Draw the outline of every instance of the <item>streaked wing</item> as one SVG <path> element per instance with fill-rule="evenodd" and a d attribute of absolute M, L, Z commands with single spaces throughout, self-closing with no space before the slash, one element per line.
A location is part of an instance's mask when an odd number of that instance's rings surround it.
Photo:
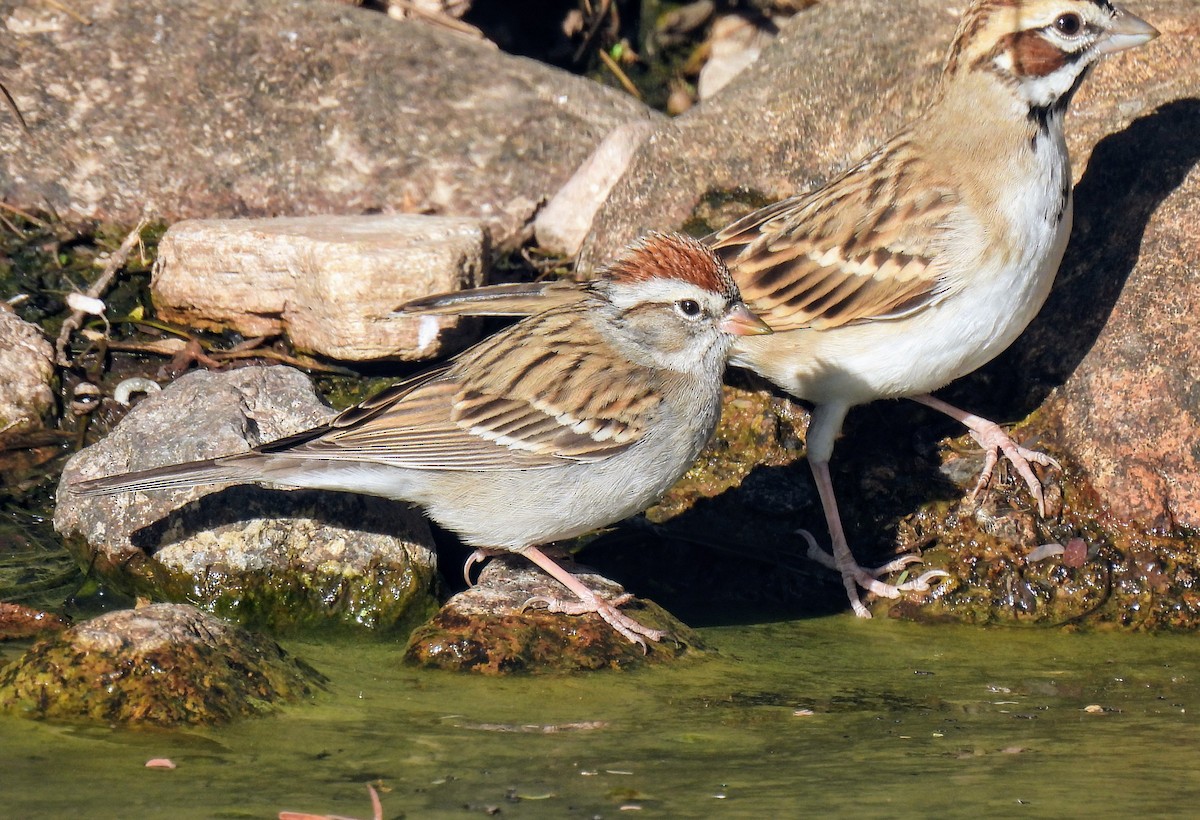
<path fill-rule="evenodd" d="M 937 301 L 947 288 L 934 263 L 937 242 L 953 216 L 958 200 L 949 189 L 921 187 L 922 174 L 913 162 L 893 161 L 903 153 L 880 152 L 826 187 L 812 193 L 784 200 L 750 214 L 703 240 L 720 254 L 730 267 L 746 301 L 776 332 L 803 328 L 826 329 L 867 321 L 901 317 Z"/>
<path fill-rule="evenodd" d="M 467 351 L 446 368 L 396 386 L 339 415 L 323 428 L 264 446 L 262 452 L 283 452 L 296 457 L 374 462 L 415 469 L 477 470 L 532 469 L 602 459 L 623 451 L 643 437 L 660 401 L 651 370 L 597 355 L 604 343 L 596 334 L 567 329 L 582 318 L 574 305 L 543 312 L 495 335 Z"/>
<path fill-rule="evenodd" d="M 521 448 L 578 459 L 594 460 L 616 453 L 641 440 L 659 416 L 664 375 L 656 369 L 633 363 L 613 349 L 596 326 L 599 307 L 582 310 L 574 303 L 548 309 L 513 326 L 511 343 L 497 335 L 463 353 L 453 366 L 452 373 L 460 374 L 464 384 L 463 399 L 457 410 L 460 425 L 492 424 L 491 415 L 502 410 L 498 400 L 521 404 L 555 419 L 558 429 L 536 426 L 536 434 L 523 435 Z"/>

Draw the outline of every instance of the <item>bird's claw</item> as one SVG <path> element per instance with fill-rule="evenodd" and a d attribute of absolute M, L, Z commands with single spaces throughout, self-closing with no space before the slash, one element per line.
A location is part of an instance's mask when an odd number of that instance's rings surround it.
<path fill-rule="evenodd" d="M 873 569 L 860 566 L 852 560 L 844 566 L 840 566 L 836 557 L 819 546 L 814 536 L 806 530 L 797 531 L 808 543 L 807 555 L 811 559 L 841 574 L 854 612 L 858 617 L 871 618 L 870 613 L 859 599 L 857 588 L 860 587 L 880 597 L 895 599 L 905 592 L 924 592 L 930 589 L 929 580 L 939 577 L 951 577 L 947 571 L 935 569 L 927 571 L 915 579 L 897 585 L 889 584 L 879 580 L 880 576 L 899 570 L 912 563 L 921 562 L 920 556 L 910 554 L 901 556 Z"/>
<path fill-rule="evenodd" d="M 469 555 L 466 560 L 463 567 L 463 575 L 468 587 L 473 587 L 475 584 L 471 577 L 471 571 L 474 565 L 481 563 L 488 559 L 492 555 L 484 549 L 477 549 Z"/>
<path fill-rule="evenodd" d="M 597 611 L 593 603 L 580 600 L 569 600 L 557 598 L 546 595 L 531 596 L 521 607 L 523 611 L 539 604 L 548 612 L 575 616 Z M 603 601 L 597 597 L 596 603 L 606 603 L 614 607 L 618 607 L 632 600 L 634 596 L 630 593 L 625 593 L 608 601 Z"/>

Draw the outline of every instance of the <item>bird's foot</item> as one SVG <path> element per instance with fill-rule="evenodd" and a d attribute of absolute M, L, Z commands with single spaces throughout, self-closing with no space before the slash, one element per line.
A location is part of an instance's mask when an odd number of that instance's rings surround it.
<path fill-rule="evenodd" d="M 563 567 L 555 560 L 537 547 L 528 547 L 522 552 L 526 557 L 576 595 L 577 601 L 566 601 L 550 596 L 535 596 L 526 601 L 522 610 L 533 604 L 543 604 L 549 611 L 577 615 L 594 612 L 626 639 L 641 647 L 644 654 L 647 650 L 646 639 L 657 642 L 666 636 L 665 632 L 647 627 L 621 612 L 616 608 L 632 599 L 632 595 L 626 593 L 609 601 L 602 599 L 578 578 Z"/>
<path fill-rule="evenodd" d="M 929 580 L 940 577 L 951 577 L 943 570 L 929 570 L 914 579 L 895 585 L 879 581 L 880 576 L 900 570 L 912 563 L 920 562 L 921 558 L 916 555 L 904 555 L 874 569 L 863 567 L 853 560 L 852 555 L 848 560 L 840 561 L 837 556 L 822 549 L 812 534 L 805 530 L 797 530 L 808 544 L 807 557 L 841 574 L 853 611 L 858 617 L 871 618 L 870 613 L 860 599 L 858 593 L 860 587 L 878 596 L 893 599 L 908 591 L 921 592 L 930 590 Z"/>
<path fill-rule="evenodd" d="M 966 498 L 972 504 L 980 492 L 988 486 L 1001 454 L 1012 464 L 1022 478 L 1038 506 L 1039 514 L 1044 517 L 1046 510 L 1043 486 L 1033 470 L 1031 462 L 1061 470 L 1061 465 L 1057 460 L 1045 453 L 1025 448 L 1019 445 L 998 424 L 980 418 L 968 424 L 970 435 L 985 451 L 985 463 L 975 486 Z"/>
<path fill-rule="evenodd" d="M 587 597 L 582 596 L 577 600 L 567 600 L 545 596 L 535 596 L 528 599 L 521 607 L 522 610 L 541 604 L 547 612 L 560 613 L 575 616 L 594 612 L 626 639 L 642 648 L 644 654 L 647 650 L 646 639 L 656 642 L 660 642 L 667 633 L 646 626 L 620 611 L 618 607 L 633 600 L 633 594 L 626 593 L 610 600 L 603 599 L 593 593 L 589 593 Z"/>

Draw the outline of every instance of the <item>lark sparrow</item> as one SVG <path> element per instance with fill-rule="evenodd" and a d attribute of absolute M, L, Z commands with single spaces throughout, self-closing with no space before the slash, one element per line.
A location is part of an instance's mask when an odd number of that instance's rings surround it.
<path fill-rule="evenodd" d="M 769 337 L 738 340 L 730 362 L 761 374 L 791 394 L 815 404 L 807 436 L 808 455 L 832 538 L 832 557 L 810 544 L 809 554 L 840 571 L 855 614 L 870 617 L 858 596 L 858 586 L 887 597 L 923 587 L 936 571 L 899 587 L 878 581 L 878 576 L 913 559 L 905 557 L 873 571 L 856 564 L 843 531 L 828 468 L 835 441 L 849 407 L 882 398 L 911 398 L 961 421 L 988 455 L 972 496 L 986 486 L 1000 454 L 1012 462 L 1045 514 L 1042 487 L 1030 463 L 1058 466 L 1050 456 L 1020 447 L 997 424 L 958 409 L 928 394 L 994 358 L 1020 334 L 1044 303 L 1067 244 L 1072 218 L 1071 177 L 1062 124 L 1067 107 L 1090 69 L 1104 55 L 1142 45 L 1158 35 L 1151 25 L 1104 0 L 975 0 L 963 14 L 932 101 L 922 115 L 884 145 L 824 187 L 757 210 L 703 240 L 727 262 L 749 305 L 777 332 Z M 487 295 L 433 297 L 420 306 L 433 312 L 518 313 L 568 295 L 562 286 L 542 285 Z"/>
<path fill-rule="evenodd" d="M 729 264 L 748 301 L 778 333 L 771 341 L 749 340 L 735 349 L 732 362 L 760 373 L 790 393 L 815 403 L 807 437 L 808 455 L 833 541 L 832 564 L 840 571 L 856 614 L 867 617 L 856 587 L 894 598 L 904 588 L 886 584 L 854 561 L 842 529 L 828 467 L 837 434 L 850 407 L 879 398 L 908 397 L 960 420 L 989 455 L 974 492 L 986 485 L 1000 453 L 1010 460 L 1045 513 L 1042 487 L 1030 463 L 1058 466 L 1051 457 L 1018 446 L 999 426 L 927 394 L 981 366 L 1005 349 L 1025 328 L 1045 301 L 1067 244 L 1072 216 L 1071 177 L 1062 124 L 1068 104 L 1092 66 L 1104 55 L 1143 44 L 1158 34 L 1149 24 L 1103 0 L 977 0 L 963 14 L 933 100 L 922 116 L 874 153 L 823 188 L 758 210 L 705 239 Z"/>
<path fill-rule="evenodd" d="M 577 595 L 579 602 L 541 601 L 562 612 L 596 612 L 624 637 L 641 645 L 662 637 L 599 597 L 537 546 L 579 535 L 639 512 L 675 483 L 695 459 L 713 431 L 720 414 L 722 376 L 733 337 L 771 332 L 745 305 L 724 264 L 698 241 L 678 235 L 652 234 L 594 281 L 577 288 L 577 300 L 530 317 L 462 353 L 445 367 L 400 384 L 341 414 L 324 426 L 235 455 L 78 482 L 71 489 L 84 495 L 181 488 L 208 483 L 259 482 L 282 486 L 358 492 L 414 502 L 472 546 L 522 554 Z"/>

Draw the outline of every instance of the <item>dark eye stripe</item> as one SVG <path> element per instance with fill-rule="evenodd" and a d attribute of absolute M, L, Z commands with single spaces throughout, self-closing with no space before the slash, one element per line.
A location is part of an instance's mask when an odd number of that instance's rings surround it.
<path fill-rule="evenodd" d="M 1000 40 L 992 51 L 983 59 L 990 62 L 1006 51 L 1011 55 L 1014 75 L 1020 77 L 1045 77 L 1082 58 L 1086 51 L 1068 52 L 1048 40 L 1040 30 L 1026 30 L 1007 35 Z"/>

